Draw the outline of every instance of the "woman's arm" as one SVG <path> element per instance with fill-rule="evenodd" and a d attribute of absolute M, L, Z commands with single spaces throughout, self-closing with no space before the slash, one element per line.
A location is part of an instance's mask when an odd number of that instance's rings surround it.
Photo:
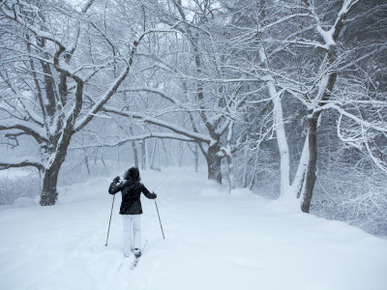
<path fill-rule="evenodd" d="M 109 187 L 109 191 L 108 189 L 109 194 L 113 194 L 112 195 L 116 193 L 122 189 L 122 182 L 120 182 L 120 179 L 118 175 L 112 182 Z"/>
<path fill-rule="evenodd" d="M 153 199 L 157 198 L 157 195 L 154 193 L 149 192 L 149 191 L 142 183 L 141 185 L 141 190 L 148 199 Z"/>

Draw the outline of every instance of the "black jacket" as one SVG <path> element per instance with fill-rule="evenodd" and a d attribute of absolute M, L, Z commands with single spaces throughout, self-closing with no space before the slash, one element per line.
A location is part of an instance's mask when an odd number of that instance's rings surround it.
<path fill-rule="evenodd" d="M 132 179 L 128 179 L 121 182 L 117 181 L 112 182 L 109 188 L 109 194 L 115 194 L 121 190 L 122 196 L 122 201 L 120 209 L 120 214 L 126 215 L 131 214 L 143 214 L 140 198 L 142 192 L 148 199 L 153 199 L 157 197 L 157 195 L 148 191 L 148 190 L 143 184 L 136 180 Z"/>

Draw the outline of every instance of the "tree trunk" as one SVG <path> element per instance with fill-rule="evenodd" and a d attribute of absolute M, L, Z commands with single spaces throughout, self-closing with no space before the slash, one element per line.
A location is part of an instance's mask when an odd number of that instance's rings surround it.
<path fill-rule="evenodd" d="M 236 188 L 234 186 L 233 169 L 232 157 L 228 155 L 227 154 L 226 158 L 228 170 L 228 193 L 230 194 L 232 189 Z"/>
<path fill-rule="evenodd" d="M 138 150 L 137 146 L 138 142 L 134 140 L 133 142 L 132 140 L 132 146 L 134 161 L 134 166 L 137 168 L 139 168 L 139 161 L 138 154 Z M 134 136 L 133 130 L 131 126 L 129 129 L 132 136 Z"/>
<path fill-rule="evenodd" d="M 317 150 L 317 135 L 318 119 L 321 113 L 321 110 L 313 114 L 310 112 L 310 117 L 308 122 L 309 128 L 309 134 L 308 138 L 309 142 L 309 157 L 305 179 L 304 187 L 304 191 L 301 208 L 304 213 L 309 213 L 312 196 L 316 178 Z M 327 75 L 327 84 L 323 92 L 321 99 L 321 101 L 326 102 L 330 99 L 331 93 L 332 92 L 337 79 L 337 72 Z M 329 68 L 336 60 L 336 50 L 330 50 L 328 56 L 328 65 L 325 66 Z"/>
<path fill-rule="evenodd" d="M 309 144 L 309 158 L 307 167 L 307 171 L 305 179 L 304 190 L 303 198 L 301 206 L 302 212 L 309 213 L 312 196 L 316 178 L 316 174 L 317 152 L 317 131 L 318 115 L 313 115 L 309 120 L 309 132 L 308 136 Z"/>
<path fill-rule="evenodd" d="M 150 169 L 154 170 L 155 169 L 154 164 L 154 163 L 156 152 L 157 147 L 158 139 L 156 139 L 153 147 L 152 153 L 150 157 L 151 161 L 150 159 Z"/>
<path fill-rule="evenodd" d="M 199 166 L 199 160 L 198 145 L 195 145 L 194 147 L 194 151 L 193 155 L 194 153 L 195 167 L 195 172 L 198 172 L 199 168 L 198 170 Z"/>
<path fill-rule="evenodd" d="M 272 99 L 273 108 L 273 116 L 275 128 L 277 144 L 279 152 L 280 160 L 280 197 L 284 199 L 292 199 L 296 197 L 293 196 L 288 196 L 291 194 L 290 189 L 290 163 L 289 146 L 287 141 L 287 137 L 285 128 L 283 112 L 282 101 L 281 97 L 277 91 L 273 83 L 270 80 L 269 85 L 269 94 Z"/>
<path fill-rule="evenodd" d="M 106 164 L 102 155 L 100 158 L 105 170 L 106 173 L 107 168 Z"/>
<path fill-rule="evenodd" d="M 132 141 L 133 156 L 134 158 L 134 166 L 137 168 L 139 168 L 138 150 L 137 147 L 137 141 Z"/>
<path fill-rule="evenodd" d="M 207 155 L 208 175 L 208 179 L 214 180 L 221 184 L 222 183 L 221 162 L 221 158 L 218 154 L 220 149 L 219 141 L 214 144 L 209 146 Z"/>
<path fill-rule="evenodd" d="M 43 174 L 42 189 L 40 201 L 40 205 L 43 206 L 49 206 L 54 205 L 57 199 L 58 194 L 57 189 L 57 184 L 59 172 L 61 165 L 57 164 L 59 165 L 54 165 L 44 171 Z"/>
<path fill-rule="evenodd" d="M 84 160 L 85 164 L 88 174 L 89 176 L 91 174 L 88 157 L 87 155 Z M 85 154 L 87 153 L 85 152 L 84 152 Z"/>
<path fill-rule="evenodd" d="M 142 157 L 141 161 L 142 163 L 142 170 L 146 170 L 147 168 L 147 158 L 146 145 L 145 140 L 143 140 L 141 141 Z"/>

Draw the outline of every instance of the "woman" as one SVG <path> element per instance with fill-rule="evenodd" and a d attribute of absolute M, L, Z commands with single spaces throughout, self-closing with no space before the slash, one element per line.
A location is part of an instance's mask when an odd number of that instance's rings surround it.
<path fill-rule="evenodd" d="M 158 196 L 154 193 L 150 193 L 146 187 L 140 182 L 140 176 L 138 168 L 132 166 L 125 174 L 124 181 L 120 182 L 120 177 L 118 176 L 114 179 L 109 188 L 109 193 L 113 195 L 120 191 L 122 194 L 122 202 L 120 208 L 120 213 L 123 218 L 124 249 L 124 254 L 127 258 L 130 254 L 132 250 L 136 257 L 141 257 L 141 214 L 143 213 L 140 198 L 142 192 L 148 199 L 154 199 Z"/>

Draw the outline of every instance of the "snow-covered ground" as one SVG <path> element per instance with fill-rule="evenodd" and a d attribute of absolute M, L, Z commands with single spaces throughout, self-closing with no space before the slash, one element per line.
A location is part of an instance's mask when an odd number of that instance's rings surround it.
<path fill-rule="evenodd" d="M 162 239 L 154 201 L 143 198 L 142 235 L 145 245 L 144 254 L 135 270 L 130 269 L 130 258 L 124 259 L 122 252 L 122 226 L 118 211 L 121 197 L 116 196 L 109 245 L 104 247 L 112 198 L 106 191 L 113 176 L 61 189 L 60 201 L 53 207 L 41 207 L 30 202 L 20 202 L 13 206 L 0 206 L 0 289 L 9 290 L 109 289 L 158 290 L 250 289 L 345 290 L 387 290 L 387 240 L 375 237 L 356 228 L 340 222 L 330 221 L 293 211 L 277 201 L 269 201 L 239 189 L 228 196 L 227 189 L 206 180 L 205 173 L 194 173 L 190 170 L 178 169 L 167 169 L 160 172 L 143 172 L 143 183 L 158 194 L 157 200 L 167 240 Z"/>

